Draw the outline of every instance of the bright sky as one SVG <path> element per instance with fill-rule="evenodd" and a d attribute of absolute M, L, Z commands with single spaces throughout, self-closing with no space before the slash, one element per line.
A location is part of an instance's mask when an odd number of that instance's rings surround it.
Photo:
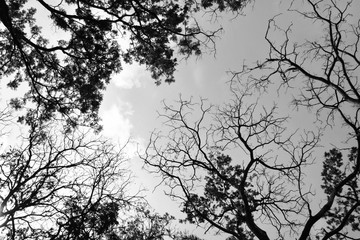
<path fill-rule="evenodd" d="M 141 170 L 142 163 L 135 153 L 137 144 L 141 147 L 146 144 L 152 131 L 161 127 L 161 122 L 158 118 L 157 111 L 161 111 L 163 99 L 170 103 L 179 99 L 180 94 L 184 99 L 193 96 L 195 100 L 200 97 L 209 99 L 211 103 L 222 103 L 230 99 L 230 93 L 226 82 L 232 77 L 226 72 L 232 70 L 240 70 L 244 61 L 249 64 L 266 57 L 268 46 L 264 38 L 268 19 L 286 10 L 290 1 L 274 0 L 254 0 L 256 1 L 245 9 L 244 15 L 233 19 L 229 16 L 219 20 L 218 24 L 224 28 L 224 32 L 218 40 L 216 55 L 203 55 L 200 59 L 191 58 L 181 63 L 176 74 L 176 82 L 169 85 L 164 83 L 160 86 L 156 86 L 148 73 L 144 68 L 137 65 L 124 65 L 122 72 L 114 77 L 107 89 L 102 106 L 100 110 L 104 128 L 103 134 L 122 145 L 131 137 L 135 144 L 129 144 L 128 153 L 131 157 L 131 163 L 137 178 L 135 182 L 139 188 L 143 186 L 151 191 L 147 193 L 150 204 L 159 212 L 168 212 L 179 216 L 179 209 L 176 203 L 172 203 L 159 189 L 151 193 L 152 188 L 160 181 Z M 297 31 L 293 34 L 299 40 L 310 37 L 316 37 L 320 33 L 315 26 L 304 26 L 295 19 L 285 14 L 279 17 L 280 22 L 286 26 L 292 23 Z M 295 117 L 291 126 L 295 128 L 311 126 L 312 114 L 305 114 L 292 112 Z M 341 128 L 331 130 L 326 138 L 333 139 L 343 132 Z M 291 112 L 292 109 L 287 103 L 281 106 L 284 113 Z M 279 97 L 275 94 L 268 101 L 278 102 Z M 207 237 L 207 239 L 220 239 L 217 237 Z M 319 177 L 310 180 L 319 181 Z M 324 151 L 330 149 L 329 145 Z M 316 175 L 320 175 L 318 169 Z"/>
<path fill-rule="evenodd" d="M 217 42 L 217 50 L 216 55 L 204 55 L 199 59 L 192 58 L 181 63 L 176 74 L 176 82 L 170 85 L 166 84 L 156 86 L 148 73 L 143 68 L 136 65 L 128 66 L 123 66 L 123 71 L 114 77 L 106 92 L 101 111 L 104 127 L 104 134 L 123 144 L 130 137 L 141 144 L 146 144 L 153 129 L 161 127 L 161 121 L 157 117 L 157 113 L 162 107 L 162 100 L 171 103 L 179 99 L 180 94 L 185 98 L 192 96 L 196 99 L 200 97 L 207 98 L 212 103 L 221 103 L 231 98 L 227 82 L 232 77 L 226 71 L 240 69 L 243 62 L 250 64 L 265 57 L 268 49 L 264 36 L 267 27 L 268 19 L 281 12 L 286 8 L 286 4 L 281 5 L 279 1 L 258 0 L 253 4 L 245 9 L 245 16 L 239 16 L 232 20 L 232 16 L 218 20 L 225 32 Z M 163 193 L 161 189 L 157 189 L 154 193 L 147 193 L 149 202 L 157 211 L 166 212 L 179 216 L 178 203 L 172 203 Z M 151 190 L 161 180 L 151 176 L 140 170 L 142 163 L 133 152 L 137 147 L 130 147 L 129 151 L 132 156 L 133 169 L 138 174 L 136 182 L 139 186 L 143 186 Z M 208 235 L 206 239 L 212 239 Z"/>
<path fill-rule="evenodd" d="M 152 129 L 161 127 L 161 121 L 157 117 L 157 113 L 162 107 L 162 100 L 171 103 L 179 99 L 180 94 L 185 98 L 192 96 L 196 99 L 200 97 L 207 98 L 212 103 L 221 103 L 230 99 L 230 93 L 226 82 L 232 77 L 226 71 L 233 70 L 240 70 L 243 62 L 250 64 L 266 57 L 268 46 L 264 38 L 268 20 L 279 13 L 284 13 L 288 6 L 288 1 L 276 0 L 272 1 L 264 0 L 256 0 L 253 5 L 247 7 L 244 12 L 245 16 L 239 16 L 234 19 L 228 17 L 218 20 L 225 32 L 217 42 L 217 49 L 216 56 L 211 55 L 204 55 L 199 59 L 192 58 L 181 63 L 176 74 L 176 82 L 170 85 L 166 84 L 156 86 L 148 73 L 143 68 L 136 65 L 128 66 L 123 66 L 124 70 L 116 76 L 108 87 L 101 110 L 104 126 L 104 134 L 120 142 L 125 142 L 130 136 L 142 146 L 147 143 Z M 296 19 L 293 13 L 278 16 L 278 22 L 286 26 L 293 24 L 294 28 L 293 37 L 300 41 L 311 38 L 317 38 L 322 33 L 315 25 L 305 25 Z M 279 97 L 275 94 L 267 101 L 276 102 L 286 102 L 280 106 L 285 115 L 289 114 L 294 115 L 290 127 L 308 129 L 312 124 L 314 114 L 304 111 L 296 113 L 287 101 L 279 101 Z M 149 203 L 158 211 L 165 212 L 179 216 L 179 209 L 176 203 L 171 203 L 169 199 L 163 195 L 162 190 L 158 189 L 154 193 L 148 192 Z M 142 163 L 134 153 L 132 160 L 133 168 L 138 175 L 136 182 L 139 186 L 143 186 L 151 190 L 160 180 L 151 176 L 140 170 Z M 319 168 L 314 168 L 310 173 L 309 181 L 319 188 L 320 180 Z M 333 139 L 342 134 L 342 130 L 340 126 L 338 129 L 333 129 L 323 138 Z M 325 148 L 319 152 L 320 156 L 332 146 L 324 140 Z M 129 147 L 129 153 L 133 152 L 137 147 Z"/>

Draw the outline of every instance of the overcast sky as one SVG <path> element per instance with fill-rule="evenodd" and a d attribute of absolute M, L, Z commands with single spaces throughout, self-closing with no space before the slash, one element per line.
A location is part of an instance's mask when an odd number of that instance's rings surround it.
<path fill-rule="evenodd" d="M 105 135 L 123 144 L 130 136 L 141 145 L 147 143 L 151 132 L 155 128 L 161 128 L 161 122 L 156 112 L 162 109 L 162 100 L 171 103 L 179 99 L 180 94 L 185 98 L 192 96 L 196 99 L 200 97 L 207 98 L 212 103 L 221 103 L 230 99 L 230 93 L 227 83 L 232 76 L 227 71 L 234 70 L 240 70 L 244 61 L 250 64 L 265 57 L 268 49 L 264 36 L 267 27 L 268 19 L 283 11 L 289 6 L 285 4 L 281 5 L 279 0 L 270 1 L 266 0 L 258 0 L 244 10 L 244 16 L 239 16 L 235 19 L 232 15 L 225 16 L 212 26 L 219 24 L 223 27 L 224 31 L 216 43 L 216 55 L 210 54 L 205 54 L 200 58 L 191 58 L 186 61 L 182 61 L 178 68 L 175 83 L 156 86 L 149 73 L 137 65 L 124 65 L 121 73 L 115 76 L 107 89 L 101 111 Z M 154 193 L 148 192 L 148 198 L 150 203 L 156 210 L 173 214 L 179 214 L 179 208 L 162 194 L 162 190 L 158 189 Z M 135 147 L 130 147 L 129 152 L 132 156 L 133 169 L 137 174 L 136 183 L 151 190 L 160 180 L 139 170 L 142 163 L 134 153 Z"/>
<path fill-rule="evenodd" d="M 319 38 L 322 32 L 319 27 L 308 22 L 303 22 L 292 13 L 285 13 L 290 1 L 269 0 L 257 0 L 244 10 L 244 15 L 233 19 L 233 16 L 225 16 L 212 26 L 220 23 L 224 30 L 216 44 L 216 55 L 206 54 L 198 59 L 194 58 L 181 62 L 176 73 L 175 83 L 156 86 L 150 76 L 143 68 L 136 65 L 123 66 L 123 71 L 114 77 L 106 92 L 101 111 L 104 127 L 104 134 L 120 142 L 125 142 L 130 136 L 141 145 L 147 143 L 151 132 L 155 128 L 161 128 L 161 120 L 157 118 L 157 113 L 162 107 L 162 100 L 171 103 L 179 99 L 180 93 L 184 98 L 192 96 L 196 99 L 200 97 L 207 98 L 212 103 L 220 104 L 230 99 L 230 93 L 227 83 L 231 77 L 227 72 L 231 70 L 240 70 L 244 61 L 249 64 L 265 58 L 268 51 L 268 46 L 264 38 L 265 33 L 269 19 L 282 12 L 282 15 L 277 17 L 278 22 L 283 26 L 294 25 L 293 38 L 300 42 L 304 39 Z M 305 110 L 297 113 L 285 100 L 285 105 L 281 105 L 285 115 L 289 114 L 294 116 L 289 126 L 295 128 L 307 128 L 312 124 L 314 114 L 310 113 Z M 153 207 L 160 212 L 169 212 L 176 215 L 179 211 L 176 204 L 170 204 L 169 200 L 162 195 L 162 189 L 148 194 L 148 198 Z M 136 170 L 138 174 L 137 183 L 151 189 L 159 180 L 140 171 Z M 309 181 L 318 186 L 320 182 L 319 168 L 315 167 L 312 171 L 317 174 L 309 174 Z M 342 127 L 330 130 L 324 138 L 333 139 L 342 134 Z M 141 161 L 133 154 L 133 169 L 139 168 Z M 320 155 L 331 147 L 331 143 L 323 141 L 325 148 L 319 151 Z M 275 94 L 267 100 L 279 103 L 281 98 Z M 134 151 L 134 147 L 129 149 L 130 155 Z"/>
<path fill-rule="evenodd" d="M 181 62 L 176 73 L 175 82 L 169 85 L 165 83 L 159 86 L 155 85 L 149 74 L 144 68 L 137 65 L 124 65 L 121 73 L 115 76 L 107 89 L 101 111 L 104 127 L 104 134 L 124 143 L 130 136 L 141 143 L 146 144 L 152 130 L 161 126 L 161 121 L 158 117 L 157 111 L 162 109 L 162 100 L 171 103 L 179 99 L 180 94 L 185 98 L 192 96 L 196 99 L 200 97 L 206 98 L 213 103 L 220 103 L 229 99 L 230 93 L 226 83 L 232 77 L 226 71 L 239 69 L 244 60 L 250 63 L 258 59 L 266 53 L 267 46 L 263 37 L 266 29 L 268 19 L 279 12 L 279 1 L 269 1 L 259 0 L 244 10 L 245 16 L 239 16 L 235 19 L 231 16 L 225 16 L 212 26 L 222 26 L 224 31 L 216 43 L 216 54 L 205 54 L 199 58 L 194 57 Z"/>
<path fill-rule="evenodd" d="M 169 85 L 165 83 L 159 86 L 155 85 L 149 74 L 144 68 L 137 65 L 124 65 L 121 73 L 114 76 L 105 94 L 103 103 L 100 110 L 104 128 L 103 134 L 120 144 L 124 144 L 130 137 L 141 147 L 146 144 L 152 131 L 156 128 L 161 128 L 161 122 L 158 118 L 157 111 L 161 111 L 163 99 L 170 104 L 179 99 L 180 94 L 184 99 L 193 96 L 196 100 L 200 97 L 208 99 L 210 103 L 220 104 L 230 99 L 230 93 L 227 83 L 232 76 L 227 71 L 234 70 L 240 70 L 244 61 L 249 64 L 266 57 L 268 46 L 264 38 L 265 33 L 269 19 L 282 12 L 284 14 L 278 17 L 280 23 L 286 26 L 294 23 L 294 38 L 300 40 L 320 36 L 321 31 L 316 26 L 306 25 L 292 14 L 284 13 L 290 1 L 272 0 L 257 0 L 244 10 L 244 16 L 224 16 L 215 23 L 211 23 L 210 26 L 221 26 L 224 30 L 221 36 L 216 43 L 216 54 L 205 54 L 199 58 L 194 57 L 181 62 L 176 73 L 175 82 Z M 143 186 L 150 190 L 161 180 L 140 171 L 141 161 L 135 154 L 136 145 L 129 145 L 128 152 L 137 177 L 135 181 L 139 187 Z M 150 203 L 156 210 L 173 214 L 179 214 L 179 208 L 163 195 L 161 189 L 147 194 Z M 311 126 L 311 114 L 296 113 L 287 103 L 283 107 L 284 114 L 288 111 L 295 116 L 290 126 L 294 128 L 307 126 Z M 332 138 L 341 134 L 341 127 L 329 132 L 327 138 Z M 279 102 L 280 97 L 275 94 L 266 100 L 273 102 Z M 2 90 L 2 99 L 7 98 L 4 94 Z M 315 180 L 320 180 L 318 176 Z M 206 15 L 203 20 L 207 19 Z"/>

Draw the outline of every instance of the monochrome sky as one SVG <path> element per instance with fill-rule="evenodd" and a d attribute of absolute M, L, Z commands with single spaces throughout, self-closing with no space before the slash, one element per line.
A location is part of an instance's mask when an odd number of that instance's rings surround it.
<path fill-rule="evenodd" d="M 163 193 L 163 189 L 159 188 L 152 192 L 154 185 L 155 187 L 161 180 L 141 170 L 142 163 L 135 153 L 137 147 L 143 148 L 147 144 L 151 132 L 155 129 L 161 129 L 162 119 L 159 119 L 157 111 L 161 111 L 163 100 L 171 104 L 178 100 L 180 95 L 184 99 L 191 97 L 195 99 L 204 98 L 213 104 L 222 104 L 231 98 L 228 82 L 232 76 L 229 71 L 240 71 L 243 64 L 251 65 L 257 61 L 266 58 L 269 47 L 264 37 L 268 24 L 268 20 L 276 16 L 277 23 L 283 27 L 292 26 L 291 36 L 293 40 L 300 43 L 307 39 L 319 39 L 323 33 L 320 26 L 308 20 L 306 21 L 294 12 L 288 12 L 290 1 L 272 0 L 256 0 L 244 10 L 244 15 L 235 17 L 230 14 L 222 16 L 216 21 L 209 23 L 206 15 L 200 20 L 210 27 L 222 27 L 223 31 L 216 43 L 216 53 L 205 54 L 198 58 L 194 57 L 181 62 L 176 73 L 175 83 L 156 86 L 149 73 L 142 67 L 135 64 L 123 66 L 123 71 L 114 77 L 106 92 L 101 111 L 104 127 L 104 134 L 121 143 L 125 142 L 130 136 L 136 144 L 129 144 L 128 153 L 132 156 L 131 163 L 136 176 L 134 183 L 151 191 L 147 193 L 149 202 L 157 211 L 166 212 L 180 216 L 179 212 L 178 203 L 171 202 Z M 293 116 L 288 126 L 292 130 L 312 130 L 315 114 L 305 109 L 298 110 L 290 105 L 289 98 L 285 98 L 280 94 L 269 95 L 265 101 L 277 103 L 282 114 L 286 116 Z M 321 158 L 323 153 L 336 145 L 340 146 L 346 138 L 338 138 L 345 135 L 345 130 L 340 127 L 327 130 L 321 143 L 324 147 L 314 154 Z M 321 183 L 320 165 L 316 165 L 309 171 L 307 180 L 319 194 L 319 204 L 322 196 L 319 187 Z M 301 11 L 305 1 L 296 1 L 292 8 Z M 274 40 L 284 40 L 283 36 L 273 36 Z"/>
<path fill-rule="evenodd" d="M 320 26 L 313 24 L 309 21 L 303 21 L 301 17 L 295 13 L 286 11 L 289 7 L 290 1 L 280 0 L 256 0 L 244 9 L 243 15 L 237 16 L 226 14 L 220 17 L 215 21 L 209 22 L 209 16 L 205 15 L 199 20 L 207 27 L 215 29 L 221 26 L 224 30 L 216 42 L 216 52 L 206 53 L 199 58 L 193 57 L 180 62 L 175 78 L 175 82 L 169 85 L 165 83 L 157 87 L 145 68 L 136 64 L 128 65 L 123 65 L 123 70 L 118 74 L 114 76 L 105 93 L 100 112 L 104 129 L 103 134 L 111 139 L 116 143 L 124 145 L 130 137 L 131 141 L 126 150 L 130 158 L 130 165 L 134 173 L 134 193 L 140 188 L 145 188 L 149 190 L 146 194 L 149 202 L 155 210 L 181 216 L 178 204 L 170 201 L 163 193 L 163 188 L 153 189 L 161 180 L 141 170 L 142 162 L 137 155 L 137 149 L 141 151 L 148 142 L 151 132 L 155 129 L 161 129 L 163 119 L 159 119 L 157 111 L 161 111 L 164 101 L 171 104 L 178 100 L 180 96 L 184 99 L 192 97 L 195 99 L 204 98 L 213 104 L 223 104 L 231 98 L 228 82 L 232 76 L 229 71 L 240 71 L 243 64 L 251 65 L 257 61 L 266 58 L 269 47 L 264 37 L 268 24 L 268 20 L 276 16 L 277 22 L 284 27 L 292 25 L 294 30 L 291 35 L 295 41 L 301 42 L 305 39 L 319 38 L 322 34 Z M 288 126 L 291 129 L 311 129 L 314 118 L 314 114 L 304 109 L 299 111 L 290 106 L 288 101 L 280 94 L 269 95 L 265 101 L 279 103 L 279 111 L 285 115 L 291 115 L 292 119 Z M 343 129 L 339 127 L 327 131 L 322 142 L 324 148 L 317 154 L 321 154 L 339 142 L 333 140 L 343 135 Z M 309 171 L 309 182 L 313 182 L 316 188 L 320 185 L 320 172 L 318 167 Z M 1 98 L 6 99 L 11 95 L 5 91 L 4 80 L 1 85 Z M 296 1 L 299 7 L 303 5 L 303 0 Z M 283 36 L 274 36 L 274 39 L 281 40 Z M 220 239 L 209 237 L 206 239 Z M 340 143 L 345 138 L 339 139 Z"/>
<path fill-rule="evenodd" d="M 201 20 L 209 27 L 215 28 L 222 27 L 223 31 L 216 43 L 216 52 L 205 54 L 198 58 L 194 57 L 181 61 L 176 73 L 175 82 L 169 85 L 165 83 L 159 86 L 155 85 L 149 74 L 144 67 L 135 64 L 131 65 L 124 65 L 121 74 L 115 75 L 107 89 L 101 109 L 101 115 L 104 127 L 104 134 L 120 143 L 125 143 L 129 137 L 137 144 L 129 144 L 128 152 L 132 157 L 131 162 L 138 175 L 134 182 L 149 189 L 148 197 L 151 205 L 157 210 L 174 214 L 178 213 L 179 209 L 164 196 L 161 189 L 155 190 L 154 194 L 151 193 L 152 189 L 161 180 L 140 170 L 143 162 L 135 154 L 137 147 L 144 147 L 154 129 L 161 129 L 163 119 L 159 119 L 157 111 L 161 111 L 164 101 L 172 105 L 181 96 L 184 100 L 192 97 L 197 101 L 200 97 L 206 99 L 213 104 L 220 104 L 230 99 L 230 94 L 228 82 L 231 77 L 230 71 L 240 70 L 244 61 L 250 64 L 263 57 L 268 48 L 264 38 L 268 20 L 283 10 L 279 1 L 258 0 L 245 9 L 244 16 L 235 17 L 230 14 L 221 17 L 215 22 L 208 23 L 209 16 L 204 16 Z"/>

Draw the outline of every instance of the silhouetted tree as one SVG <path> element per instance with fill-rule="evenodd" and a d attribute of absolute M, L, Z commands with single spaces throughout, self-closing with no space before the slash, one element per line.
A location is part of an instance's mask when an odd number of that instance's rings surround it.
<path fill-rule="evenodd" d="M 147 204 L 141 203 L 135 207 L 135 210 L 134 214 L 120 223 L 119 225 L 117 239 L 122 240 L 163 240 L 167 239 L 178 240 L 202 240 L 195 236 L 182 231 L 176 230 L 172 224 L 175 218 L 167 213 L 162 215 L 157 213 L 152 212 Z"/>
<path fill-rule="evenodd" d="M 254 68 L 244 66 L 243 71 L 235 73 L 230 86 L 233 96 L 225 106 L 216 108 L 207 104 L 202 100 L 198 103 L 180 99 L 178 106 L 166 105 L 162 116 L 168 129 L 152 134 L 149 145 L 142 157 L 150 171 L 158 173 L 169 188 L 168 194 L 182 202 L 183 210 L 187 215 L 185 220 L 199 224 L 206 223 L 208 227 L 231 235 L 230 239 L 259 239 L 263 240 L 295 238 L 301 240 L 314 239 L 357 239 L 359 235 L 359 193 L 358 188 L 360 169 L 360 125 L 359 121 L 360 103 L 360 86 L 358 81 L 360 61 L 359 54 L 360 24 L 358 11 L 350 13 L 356 3 L 339 1 L 315 1 L 307 0 L 308 12 L 300 12 L 293 1 L 291 11 L 322 27 L 324 35 L 321 39 L 299 43 L 291 40 L 291 27 L 283 29 L 275 23 L 276 18 L 270 20 L 265 37 L 271 47 L 267 59 L 258 62 Z M 273 85 L 282 87 L 294 93 L 294 102 L 297 107 L 305 106 L 316 114 L 317 123 L 323 128 L 344 125 L 343 129 L 349 133 L 346 140 L 352 146 L 348 160 L 344 164 L 340 150 L 335 149 L 325 154 L 325 158 L 315 156 L 312 151 L 319 146 L 322 134 L 310 131 L 306 131 L 301 134 L 289 131 L 286 124 L 292 118 L 280 116 L 276 111 L 276 106 L 269 108 L 269 103 L 261 97 L 273 89 Z M 323 163 L 323 186 L 326 196 L 315 196 L 305 181 L 308 168 L 312 163 L 316 167 Z M 315 200 L 320 202 L 316 207 L 311 203 Z M 284 37 L 284 41 L 278 40 Z"/>
<path fill-rule="evenodd" d="M 179 199 L 183 204 L 183 211 L 187 214 L 186 221 L 199 224 L 208 223 L 210 227 L 231 235 L 238 239 L 253 239 L 255 235 L 260 239 L 270 239 L 265 231 L 260 227 L 258 222 L 265 222 L 274 224 L 280 234 L 287 226 L 298 225 L 298 219 L 291 219 L 302 207 L 302 199 L 308 193 L 303 193 L 297 181 L 302 174 L 302 168 L 309 159 L 311 150 L 316 146 L 318 138 L 309 136 L 301 145 L 297 146 L 292 144 L 291 138 L 285 136 L 285 124 L 286 118 L 276 117 L 275 109 L 257 111 L 262 108 L 256 104 L 247 104 L 247 97 L 250 92 L 250 88 L 242 88 L 243 92 L 237 94 L 232 102 L 222 109 L 212 112 L 214 108 L 207 106 L 203 100 L 198 104 L 180 99 L 179 108 L 172 107 L 166 105 L 163 117 L 167 118 L 166 124 L 170 130 L 164 134 L 154 132 L 145 154 L 143 158 L 150 170 L 159 173 L 171 190 L 167 193 L 172 197 Z M 285 150 L 282 154 L 290 154 L 279 159 L 275 156 L 279 153 L 268 149 L 279 149 Z M 200 115 L 196 117 L 191 114 L 198 111 Z M 235 157 L 223 153 L 230 151 Z M 298 192 L 293 189 L 300 190 L 301 197 Z M 215 122 L 210 121 L 215 118 Z"/>
<path fill-rule="evenodd" d="M 157 240 L 162 240 L 166 237 L 171 237 L 173 233 L 173 229 L 170 228 L 170 224 L 174 217 L 167 214 L 161 215 L 157 213 L 153 213 L 149 208 L 149 206 L 143 203 L 141 203 L 136 206 L 134 214 L 128 218 L 124 220 L 122 224 L 119 227 L 119 240 L 133 240 L 137 239 L 142 240 L 152 239 Z"/>
<path fill-rule="evenodd" d="M 360 201 L 359 196 L 360 192 L 359 185 L 359 175 L 355 178 L 351 180 L 345 181 L 340 190 L 336 191 L 334 189 L 356 169 L 358 149 L 355 147 L 349 149 L 349 153 L 347 159 L 343 159 L 343 153 L 338 149 L 332 149 L 328 152 L 325 153 L 325 160 L 323 163 L 323 169 L 322 173 L 323 183 L 322 187 L 325 193 L 330 196 L 335 193 L 336 199 L 335 206 L 326 213 L 325 217 L 328 225 L 326 229 L 324 229 L 324 235 L 323 239 L 352 239 L 349 237 L 356 237 L 360 230 L 359 224 L 360 214 Z"/>
<path fill-rule="evenodd" d="M 125 166 L 125 159 L 121 152 L 108 142 L 99 138 L 92 138 L 89 133 L 77 131 L 70 134 L 62 134 L 55 124 L 39 125 L 35 123 L 30 126 L 28 137 L 21 136 L 22 143 L 18 145 L 7 147 L 0 156 L 0 231 L 10 239 L 98 239 L 110 231 L 113 225 L 117 224 L 117 214 L 119 209 L 126 208 L 135 196 L 130 196 L 125 188 L 129 183 L 129 173 Z"/>
<path fill-rule="evenodd" d="M 41 111 L 38 121 L 44 121 L 54 118 L 54 114 L 59 113 L 66 117 L 70 126 L 86 123 L 95 126 L 98 121 L 98 111 L 102 98 L 102 93 L 113 74 L 121 71 L 121 62 L 131 63 L 135 61 L 146 66 L 158 85 L 163 78 L 167 82 L 175 81 L 173 75 L 177 62 L 174 50 L 185 56 L 201 54 L 201 47 L 213 43 L 213 39 L 218 30 L 210 32 L 204 31 L 192 16 L 196 11 L 209 11 L 216 12 L 228 10 L 236 12 L 241 11 L 248 0 L 230 1 L 226 0 L 216 1 L 161 1 L 155 0 L 97 1 L 73 0 L 56 2 L 41 0 L 34 1 L 22 0 L 0 0 L 0 50 L 1 56 L 0 77 L 3 81 L 7 79 L 9 88 L 16 89 L 25 81 L 30 86 L 29 91 L 23 97 L 12 100 L 11 105 L 16 109 L 23 108 L 29 101 L 38 106 L 37 110 Z M 120 38 L 130 41 L 128 46 L 120 46 L 118 42 Z M 56 34 L 48 33 L 54 29 Z M 40 31 L 45 24 L 45 31 Z M 40 15 L 35 14 L 40 10 Z"/>
<path fill-rule="evenodd" d="M 151 211 L 151 207 L 145 202 L 142 196 L 130 195 L 131 173 L 126 167 L 126 159 L 121 150 L 116 150 L 115 146 L 100 137 L 94 137 L 91 130 L 86 132 L 81 130 L 63 133 L 56 122 L 39 125 L 35 122 L 29 126 L 27 138 L 24 133 L 18 140 L 22 143 L 17 142 L 9 146 L 2 146 L 3 152 L 0 156 L 0 237 L 8 240 L 42 239 L 61 240 L 65 239 L 78 240 L 96 240 L 100 239 L 115 240 L 122 240 L 141 239 L 145 240 L 156 239 L 161 240 L 169 238 L 176 240 L 201 240 L 194 236 L 174 229 L 171 223 L 175 218 L 167 214 L 161 215 Z M 6 140 L 7 129 L 14 126 L 11 112 L 7 109 L 0 112 L 1 141 Z"/>

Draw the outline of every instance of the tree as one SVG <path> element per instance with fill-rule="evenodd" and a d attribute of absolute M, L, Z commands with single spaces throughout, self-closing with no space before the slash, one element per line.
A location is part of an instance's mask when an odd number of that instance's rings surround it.
<path fill-rule="evenodd" d="M 121 150 L 116 150 L 112 144 L 100 138 L 93 138 L 86 132 L 77 131 L 70 134 L 63 134 L 55 124 L 40 125 L 35 122 L 29 128 L 28 137 L 22 137 L 22 144 L 18 146 L 11 146 L 4 150 L 0 157 L 0 231 L 10 239 L 98 239 L 111 231 L 113 226 L 117 224 L 117 215 L 119 211 L 129 206 L 136 196 L 129 195 L 126 187 L 130 182 L 129 173 L 125 166 L 125 158 Z"/>
<path fill-rule="evenodd" d="M 23 82 L 28 83 L 30 89 L 23 97 L 11 100 L 11 104 L 15 109 L 19 109 L 35 105 L 35 110 L 40 113 L 38 121 L 45 121 L 56 118 L 58 114 L 66 117 L 69 126 L 73 127 L 82 124 L 97 126 L 98 120 L 98 111 L 102 98 L 102 93 L 113 74 L 121 71 L 121 62 L 130 63 L 134 61 L 147 66 L 158 85 L 163 78 L 167 82 L 174 82 L 173 76 L 177 62 L 175 50 L 186 56 L 193 54 L 200 55 L 202 46 L 212 43 L 215 35 L 219 30 L 208 32 L 202 29 L 192 16 L 196 11 L 207 11 L 216 12 L 228 10 L 236 12 L 240 11 L 248 1 L 244 0 L 234 1 L 225 0 L 217 1 L 186 1 L 180 2 L 174 1 L 140 0 L 118 1 L 92 1 L 76 0 L 61 1 L 55 4 L 50 1 L 40 0 L 36 1 L 20 0 L 13 1 L 0 0 L 0 20 L 2 24 L 0 31 L 0 51 L 3 60 L 0 67 L 0 78 L 8 80 L 8 86 L 13 89 L 17 89 Z M 44 21 L 44 16 L 36 16 L 36 10 L 44 11 L 49 17 L 45 20 L 51 23 L 56 32 L 52 35 L 41 31 Z M 122 37 L 130 41 L 129 46 L 120 46 L 117 40 Z M 49 26 L 45 26 L 46 32 L 50 31 Z M 33 121 L 22 118 L 22 121 L 29 122 Z"/>
<path fill-rule="evenodd" d="M 176 230 L 171 224 L 175 218 L 167 213 L 162 215 L 151 211 L 146 203 L 139 203 L 135 208 L 135 213 L 130 216 L 121 223 L 118 228 L 117 239 L 120 240 L 162 240 L 166 239 L 179 240 L 201 240 L 201 239 L 193 235 L 180 231 Z"/>
<path fill-rule="evenodd" d="M 163 179 L 170 188 L 169 195 L 180 200 L 183 204 L 183 211 L 187 214 L 186 221 L 199 224 L 208 223 L 210 228 L 215 228 L 232 236 L 237 239 L 253 239 L 255 235 L 260 239 L 270 239 L 266 232 L 256 223 L 266 221 L 273 224 L 281 235 L 284 228 L 299 224 L 293 216 L 302 205 L 301 200 L 308 194 L 302 192 L 301 187 L 296 184 L 302 174 L 302 168 L 308 160 L 310 152 L 316 145 L 318 139 L 309 137 L 300 147 L 292 145 L 291 138 L 284 137 L 285 128 L 282 126 L 287 118 L 275 117 L 275 107 L 268 111 L 264 109 L 262 113 L 257 112 L 260 107 L 255 104 L 246 105 L 246 96 L 250 89 L 248 88 L 239 94 L 232 103 L 212 114 L 212 108 L 205 105 L 203 101 L 196 108 L 201 113 L 196 122 L 191 121 L 191 112 L 197 105 L 189 101 L 180 100 L 180 108 L 166 106 L 166 112 L 163 116 L 167 118 L 167 124 L 171 130 L 163 135 L 155 132 L 143 158 L 150 169 L 161 174 Z M 282 148 L 290 157 L 276 159 L 277 152 L 268 150 Z M 236 147 L 235 162 L 226 152 Z M 211 117 L 218 121 L 208 126 Z M 294 187 L 300 191 L 301 197 L 297 196 L 297 192 L 293 191 Z M 297 156 L 295 153 L 302 153 Z"/>
<path fill-rule="evenodd" d="M 65 206 L 63 210 L 68 216 L 66 220 L 60 219 L 58 224 L 63 230 L 58 229 L 56 234 L 52 235 L 48 233 L 48 238 L 53 239 L 72 239 L 76 240 L 97 239 L 114 239 L 116 229 L 119 223 L 118 221 L 120 208 L 126 208 L 129 203 L 122 204 L 117 201 L 100 202 L 96 202 L 89 207 L 85 205 L 75 197 L 75 198 L 65 203 Z"/>
<path fill-rule="evenodd" d="M 348 239 L 348 236 L 355 235 L 350 232 L 356 233 L 360 231 L 359 224 L 360 205 L 359 196 L 360 190 L 358 185 L 360 180 L 357 178 L 346 182 L 339 191 L 336 191 L 336 206 L 328 211 L 325 216 L 327 221 L 328 227 L 324 232 L 324 239 Z M 356 162 L 358 150 L 355 146 L 349 150 L 348 159 L 344 161 L 341 151 L 337 149 L 332 149 L 328 152 L 325 153 L 325 160 L 323 163 L 323 172 L 322 170 L 323 183 L 322 188 L 324 189 L 325 193 L 329 195 L 333 193 L 335 188 L 353 171 L 356 166 Z"/>
<path fill-rule="evenodd" d="M 8 240 L 43 239 L 60 240 L 64 239 L 79 240 L 89 240 L 106 239 L 110 240 L 153 239 L 163 240 L 167 237 L 176 240 L 201 240 L 196 237 L 174 229 L 170 223 L 175 219 L 168 214 L 160 215 L 149 210 L 150 206 L 144 201 L 143 196 L 129 194 L 129 187 L 131 183 L 131 172 L 126 167 L 126 158 L 122 149 L 118 150 L 107 139 L 91 136 L 92 130 L 85 131 L 75 131 L 62 133 L 58 126 L 58 122 L 39 125 L 35 121 L 29 128 L 27 138 L 22 133 L 21 144 L 3 147 L 0 157 L 0 237 Z M 6 135 L 8 127 L 14 127 L 12 113 L 6 109 L 0 112 L 0 125 L 2 141 Z"/>
<path fill-rule="evenodd" d="M 360 170 L 360 155 L 359 120 L 360 92 L 358 80 L 360 61 L 359 57 L 360 23 L 358 13 L 349 14 L 355 3 L 335 1 L 315 1 L 307 0 L 308 11 L 300 13 L 294 1 L 289 11 L 300 15 L 314 24 L 318 24 L 323 28 L 324 38 L 298 43 L 291 39 L 291 26 L 284 29 L 276 23 L 276 18 L 270 20 L 265 36 L 270 48 L 268 56 L 264 61 L 260 61 L 253 67 L 244 67 L 242 71 L 235 73 L 230 85 L 233 97 L 225 106 L 217 108 L 208 104 L 202 99 L 199 104 L 189 100 L 180 99 L 177 107 L 165 104 L 164 117 L 168 131 L 153 133 L 148 146 L 142 157 L 150 171 L 158 173 L 169 188 L 168 194 L 172 197 L 180 200 L 187 216 L 185 220 L 199 224 L 206 223 L 208 227 L 230 235 L 229 239 L 282 239 L 295 238 L 300 240 L 311 239 L 357 239 L 359 232 L 358 217 L 360 200 L 358 187 Z M 294 103 L 296 107 L 306 107 L 315 113 L 319 131 L 290 132 L 286 125 L 291 118 L 282 116 L 261 97 L 273 89 L 273 85 L 278 86 L 294 93 Z M 316 156 L 314 150 L 319 147 L 323 129 L 344 124 L 344 130 L 348 131 L 347 145 L 350 150 L 349 158 L 344 162 L 341 155 L 342 149 L 334 149 L 325 154 L 325 158 Z M 325 196 L 319 203 L 319 198 L 306 183 L 306 173 L 309 167 L 323 165 L 322 176 Z M 278 37 L 284 37 L 283 43 Z M 317 205 L 312 204 L 316 200 Z"/>

